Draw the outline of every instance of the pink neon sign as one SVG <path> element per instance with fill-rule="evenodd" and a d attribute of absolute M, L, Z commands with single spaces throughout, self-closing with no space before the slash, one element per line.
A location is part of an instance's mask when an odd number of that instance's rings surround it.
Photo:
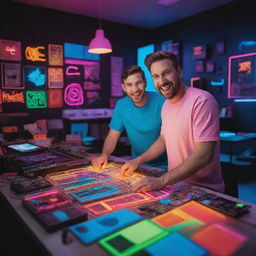
<path fill-rule="evenodd" d="M 66 75 L 81 75 L 81 73 L 79 72 L 74 72 L 78 70 L 78 67 L 76 66 L 68 66 L 66 70 Z"/>
<path fill-rule="evenodd" d="M 65 89 L 64 98 L 66 104 L 70 106 L 78 106 L 83 104 L 84 103 L 84 99 L 83 92 L 81 85 L 78 83 L 71 83 L 73 84 L 69 84 Z"/>

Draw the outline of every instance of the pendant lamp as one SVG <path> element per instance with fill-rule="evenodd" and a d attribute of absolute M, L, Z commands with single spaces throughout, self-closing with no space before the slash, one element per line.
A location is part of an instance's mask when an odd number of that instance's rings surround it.
<path fill-rule="evenodd" d="M 91 41 L 89 45 L 88 50 L 89 53 L 100 54 L 111 53 L 112 51 L 112 47 L 110 42 L 104 35 L 104 31 L 105 30 L 101 29 L 101 0 L 97 3 L 100 3 L 99 12 L 99 29 L 96 30 L 95 36 Z"/>

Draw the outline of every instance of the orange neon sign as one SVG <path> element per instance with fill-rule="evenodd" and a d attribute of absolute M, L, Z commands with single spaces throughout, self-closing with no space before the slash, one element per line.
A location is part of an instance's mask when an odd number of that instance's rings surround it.
<path fill-rule="evenodd" d="M 40 52 L 40 50 L 45 50 L 45 47 L 41 46 L 37 46 L 39 47 L 26 47 L 25 51 L 25 55 L 27 60 L 36 61 L 46 61 L 46 60 L 45 56 L 46 57 L 45 53 Z"/>
<path fill-rule="evenodd" d="M 10 92 L 2 91 L 2 101 L 5 102 L 9 103 L 12 102 L 16 102 L 25 103 L 24 96 L 23 92 L 17 92 L 13 91 L 9 93 Z"/>
<path fill-rule="evenodd" d="M 245 72 L 250 73 L 252 69 L 252 62 L 250 61 L 244 61 L 246 62 L 237 63 L 239 64 L 239 68 L 238 72 Z"/>

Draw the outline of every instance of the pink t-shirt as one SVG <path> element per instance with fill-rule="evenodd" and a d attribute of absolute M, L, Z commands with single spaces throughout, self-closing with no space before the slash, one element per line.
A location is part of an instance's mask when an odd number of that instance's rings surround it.
<path fill-rule="evenodd" d="M 162 122 L 161 133 L 164 137 L 168 156 L 168 167 L 169 171 L 175 168 L 179 165 L 193 153 L 195 149 L 195 142 L 217 141 L 212 162 L 202 168 L 183 182 L 201 185 L 220 192 L 224 192 L 224 183 L 222 177 L 219 156 L 219 114 L 217 103 L 211 94 L 205 91 L 195 88 L 189 87 L 181 100 L 175 103 L 172 103 L 168 100 L 165 101 L 162 108 Z"/>

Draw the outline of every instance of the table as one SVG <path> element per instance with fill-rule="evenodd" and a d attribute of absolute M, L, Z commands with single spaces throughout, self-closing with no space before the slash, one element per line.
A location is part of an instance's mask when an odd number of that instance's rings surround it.
<path fill-rule="evenodd" d="M 255 142 L 256 140 L 256 133 L 242 133 L 226 135 L 222 133 L 220 135 L 220 142 L 223 143 L 228 143 L 229 145 L 229 153 L 230 163 L 232 163 L 233 159 L 233 146 L 239 144 L 239 143 L 250 142 Z"/>
<path fill-rule="evenodd" d="M 1 185 L 0 190 L 0 202 L 5 203 L 12 213 L 9 218 L 11 222 L 13 218 L 19 221 L 20 224 L 26 232 L 23 234 L 30 234 L 31 242 L 36 243 L 38 247 L 43 251 L 43 254 L 38 254 L 36 255 L 71 256 L 69 255 L 78 256 L 91 255 L 104 256 L 109 254 L 102 249 L 99 245 L 95 243 L 89 246 L 84 246 L 75 238 L 70 244 L 66 245 L 62 243 L 62 231 L 57 231 L 53 233 L 48 233 L 30 214 L 22 205 L 21 198 L 17 198 L 10 190 L 8 183 L 4 186 Z M 221 194 L 216 192 L 217 195 L 220 195 L 226 198 L 251 205 L 251 209 L 249 213 L 242 216 L 239 219 L 247 223 L 251 226 L 255 226 L 256 230 L 256 205 L 241 201 L 229 196 Z M 12 244 L 16 246 L 17 241 L 14 240 Z M 2 222 L 8 221 L 5 219 L 1 219 Z M 0 232 L 6 231 L 0 229 Z"/>

